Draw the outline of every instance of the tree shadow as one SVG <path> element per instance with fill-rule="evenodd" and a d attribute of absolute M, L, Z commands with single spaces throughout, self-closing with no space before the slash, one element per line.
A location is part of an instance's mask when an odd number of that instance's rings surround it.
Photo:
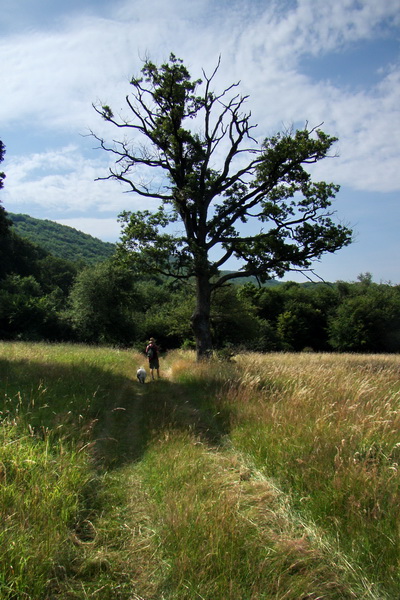
<path fill-rule="evenodd" d="M 194 383 L 178 383 L 162 379 L 139 384 L 136 379 L 117 374 L 92 364 L 65 364 L 36 361 L 0 359 L 0 418 L 18 418 L 30 435 L 59 437 L 80 447 L 87 446 L 91 448 L 94 464 L 99 469 L 117 468 L 129 462 L 140 460 L 151 441 L 167 428 L 187 431 L 213 446 L 218 446 L 229 432 L 229 414 L 224 413 L 217 405 L 217 388 Z"/>
<path fill-rule="evenodd" d="M 158 437 L 162 431 L 174 429 L 188 432 L 214 447 L 220 445 L 229 431 L 229 416 L 223 413 L 210 398 L 209 391 L 204 399 L 195 385 L 171 382 L 167 380 L 160 380 L 143 385 L 131 383 L 131 395 L 111 406 L 99 416 L 94 433 L 96 441 L 96 457 L 103 466 L 121 466 L 128 462 L 140 460 L 151 441 Z"/>

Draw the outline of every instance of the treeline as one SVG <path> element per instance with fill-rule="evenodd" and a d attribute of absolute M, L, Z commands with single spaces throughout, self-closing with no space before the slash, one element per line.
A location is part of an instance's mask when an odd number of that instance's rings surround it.
<path fill-rule="evenodd" d="M 4 227 L 0 240 L 0 339 L 68 341 L 142 348 L 144 341 L 150 336 L 156 337 L 162 348 L 190 347 L 194 344 L 189 317 L 194 309 L 195 293 L 192 283 L 176 284 L 134 271 L 129 262 L 120 260 L 117 255 L 94 265 L 73 262 L 53 256 L 48 251 L 20 236 L 10 227 Z M 259 288 L 251 283 L 228 286 L 219 290 L 213 299 L 212 322 L 214 345 L 217 350 L 228 353 L 238 349 L 260 351 L 305 351 L 400 352 L 400 286 L 374 283 L 370 274 L 364 274 L 354 283 L 301 285 L 293 282 Z"/>
<path fill-rule="evenodd" d="M 276 288 L 258 290 L 251 286 L 245 286 L 237 293 L 248 301 L 264 329 L 264 333 L 259 337 L 260 350 L 276 350 L 299 351 L 307 349 L 319 351 L 376 352 L 400 352 L 400 286 L 373 283 L 370 273 L 360 275 L 357 282 L 353 283 L 339 281 L 334 284 L 316 284 L 309 287 L 303 287 L 295 283 L 286 283 Z"/>

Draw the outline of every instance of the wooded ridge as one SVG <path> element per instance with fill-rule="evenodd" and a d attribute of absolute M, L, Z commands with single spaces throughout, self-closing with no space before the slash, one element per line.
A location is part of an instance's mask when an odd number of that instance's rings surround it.
<path fill-rule="evenodd" d="M 53 221 L 45 219 L 37 219 L 25 214 L 18 214 L 8 213 L 9 217 L 12 221 L 14 229 L 18 235 L 29 240 L 38 245 L 57 257 L 75 262 L 82 261 L 87 264 L 95 264 L 111 257 L 115 250 L 115 244 L 103 241 L 97 238 L 69 226 L 59 224 Z"/>

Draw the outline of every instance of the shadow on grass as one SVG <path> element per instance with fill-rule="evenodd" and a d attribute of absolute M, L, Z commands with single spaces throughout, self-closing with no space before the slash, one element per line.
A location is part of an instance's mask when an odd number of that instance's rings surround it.
<path fill-rule="evenodd" d="M 12 361 L 0 359 L 0 417 L 14 419 L 27 431 L 41 437 L 54 435 L 72 442 L 78 449 L 87 444 L 91 445 L 96 466 L 101 469 L 118 467 L 128 462 L 139 460 L 150 442 L 164 430 L 173 428 L 192 432 L 211 445 L 218 445 L 229 432 L 229 415 L 223 415 L 216 405 L 216 388 L 195 383 L 177 383 L 164 379 L 149 382 L 143 385 L 139 384 L 136 379 L 116 374 L 91 364 L 66 364 L 20 360 Z"/>
<path fill-rule="evenodd" d="M 96 456 L 104 466 L 120 466 L 127 462 L 139 460 L 145 451 L 148 443 L 167 429 L 176 429 L 190 432 L 199 437 L 205 442 L 213 446 L 220 445 L 223 439 L 229 432 L 229 417 L 220 412 L 210 396 L 210 392 L 200 394 L 197 385 L 160 380 L 143 385 L 130 382 L 130 395 L 124 395 L 124 399 L 113 404 L 99 416 L 95 429 L 96 447 Z"/>

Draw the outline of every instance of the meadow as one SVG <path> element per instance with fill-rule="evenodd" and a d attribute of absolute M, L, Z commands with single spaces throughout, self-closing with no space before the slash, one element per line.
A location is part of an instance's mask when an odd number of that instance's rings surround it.
<path fill-rule="evenodd" d="M 400 356 L 394 355 L 283 353 L 236 355 L 233 360 L 196 363 L 193 352 L 173 351 L 161 358 L 161 379 L 141 385 L 135 379 L 136 368 L 146 360 L 134 351 L 77 345 L 1 342 L 0 347 L 0 516 L 0 597 L 5 600 L 107 599 L 128 600 L 307 600 L 387 600 L 400 597 L 400 429 Z"/>

